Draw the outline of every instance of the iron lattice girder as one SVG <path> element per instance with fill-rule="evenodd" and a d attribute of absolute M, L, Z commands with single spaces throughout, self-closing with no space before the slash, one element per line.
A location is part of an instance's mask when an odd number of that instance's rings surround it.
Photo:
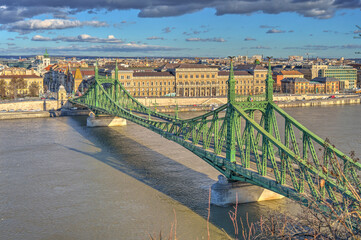
<path fill-rule="evenodd" d="M 112 83 L 107 80 L 96 80 L 84 95 L 70 100 L 71 102 L 85 106 L 93 111 L 111 115 L 121 117 L 147 128 L 183 146 L 204 160 L 231 179 L 245 181 L 265 188 L 298 201 L 307 202 L 307 197 L 312 197 L 316 202 L 327 198 L 326 191 L 331 202 L 337 202 L 335 191 L 353 200 L 361 202 L 345 182 L 350 180 L 358 189 L 360 185 L 356 170 L 361 170 L 361 165 L 350 158 L 300 124 L 272 102 L 262 100 L 258 101 L 247 101 L 228 103 L 211 112 L 191 119 L 182 120 L 169 115 L 158 113 L 141 104 L 129 94 L 121 84 L 113 84 L 106 90 L 102 84 Z M 275 113 L 279 114 L 285 121 L 284 144 L 281 140 Z M 303 158 L 301 156 L 293 126 L 301 132 L 303 139 Z M 313 141 L 323 147 L 325 154 L 322 166 L 316 153 Z M 345 172 L 345 179 L 334 161 L 330 161 L 336 156 L 343 160 Z M 258 124 L 254 118 L 254 113 L 258 109 L 263 114 Z M 325 180 L 325 185 L 321 187 L 315 184 L 317 179 Z M 304 187 L 305 180 L 308 184 L 309 191 L 305 196 Z M 273 169 L 273 176 L 268 176 L 267 168 Z M 289 176 L 293 184 L 287 185 L 286 176 Z M 308 150 L 312 158 L 312 163 L 308 161 Z M 336 172 L 336 177 L 330 176 L 331 170 Z M 226 110 L 226 115 L 221 117 L 223 110 Z M 233 155 L 235 160 L 226 158 Z M 280 160 L 275 159 L 277 153 Z M 253 169 L 252 161 L 256 162 Z M 242 128 L 242 120 L 245 124 Z"/>

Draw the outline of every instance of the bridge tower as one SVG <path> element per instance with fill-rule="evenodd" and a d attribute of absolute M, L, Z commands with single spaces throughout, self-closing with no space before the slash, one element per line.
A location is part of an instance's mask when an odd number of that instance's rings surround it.
<path fill-rule="evenodd" d="M 236 160 L 235 155 L 236 157 L 236 150 L 235 129 L 235 124 L 234 126 L 235 114 L 233 108 L 229 107 L 231 108 L 227 108 L 226 116 L 227 122 L 227 127 L 228 125 L 227 132 L 226 153 L 226 158 L 231 162 L 235 162 Z M 228 83 L 228 94 L 227 98 L 228 98 L 227 104 L 230 105 L 235 103 L 235 82 L 233 68 L 233 57 L 230 57 L 230 69 Z"/>

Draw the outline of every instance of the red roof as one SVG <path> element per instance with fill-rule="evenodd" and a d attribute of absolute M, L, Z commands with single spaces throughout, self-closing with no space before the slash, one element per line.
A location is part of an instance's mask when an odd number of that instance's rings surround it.
<path fill-rule="evenodd" d="M 95 71 L 93 70 L 81 70 L 80 68 L 80 71 L 83 77 L 85 76 L 94 75 L 95 75 Z M 76 70 L 72 71 L 71 72 L 74 77 L 75 75 Z"/>
<path fill-rule="evenodd" d="M 55 65 L 48 65 L 45 69 L 46 71 L 50 71 L 50 69 Z"/>

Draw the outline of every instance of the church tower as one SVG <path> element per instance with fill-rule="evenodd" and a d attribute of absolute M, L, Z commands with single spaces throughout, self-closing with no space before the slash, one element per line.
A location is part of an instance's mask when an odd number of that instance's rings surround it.
<path fill-rule="evenodd" d="M 45 68 L 50 65 L 50 58 L 48 52 L 47 54 L 47 50 L 46 48 L 45 53 L 43 56 L 43 67 Z"/>
<path fill-rule="evenodd" d="M 75 73 L 74 80 L 74 88 L 73 90 L 75 94 L 77 92 L 79 87 L 83 80 L 83 78 L 81 72 L 79 68 L 77 68 Z"/>

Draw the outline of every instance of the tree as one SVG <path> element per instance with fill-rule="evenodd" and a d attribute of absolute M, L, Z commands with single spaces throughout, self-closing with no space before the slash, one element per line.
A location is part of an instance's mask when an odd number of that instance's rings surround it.
<path fill-rule="evenodd" d="M 29 87 L 29 94 L 32 98 L 33 97 L 39 96 L 39 85 L 35 82 L 33 82 Z"/>
<path fill-rule="evenodd" d="M 4 81 L 6 80 L 1 79 L 3 80 L 0 80 L 0 95 L 3 99 L 6 95 L 6 93 L 7 83 Z"/>
<path fill-rule="evenodd" d="M 23 89 L 26 87 L 26 83 L 24 79 L 20 77 L 13 77 L 10 82 L 9 84 L 9 88 L 11 92 L 14 99 L 16 99 L 17 98 L 18 90 Z"/>

